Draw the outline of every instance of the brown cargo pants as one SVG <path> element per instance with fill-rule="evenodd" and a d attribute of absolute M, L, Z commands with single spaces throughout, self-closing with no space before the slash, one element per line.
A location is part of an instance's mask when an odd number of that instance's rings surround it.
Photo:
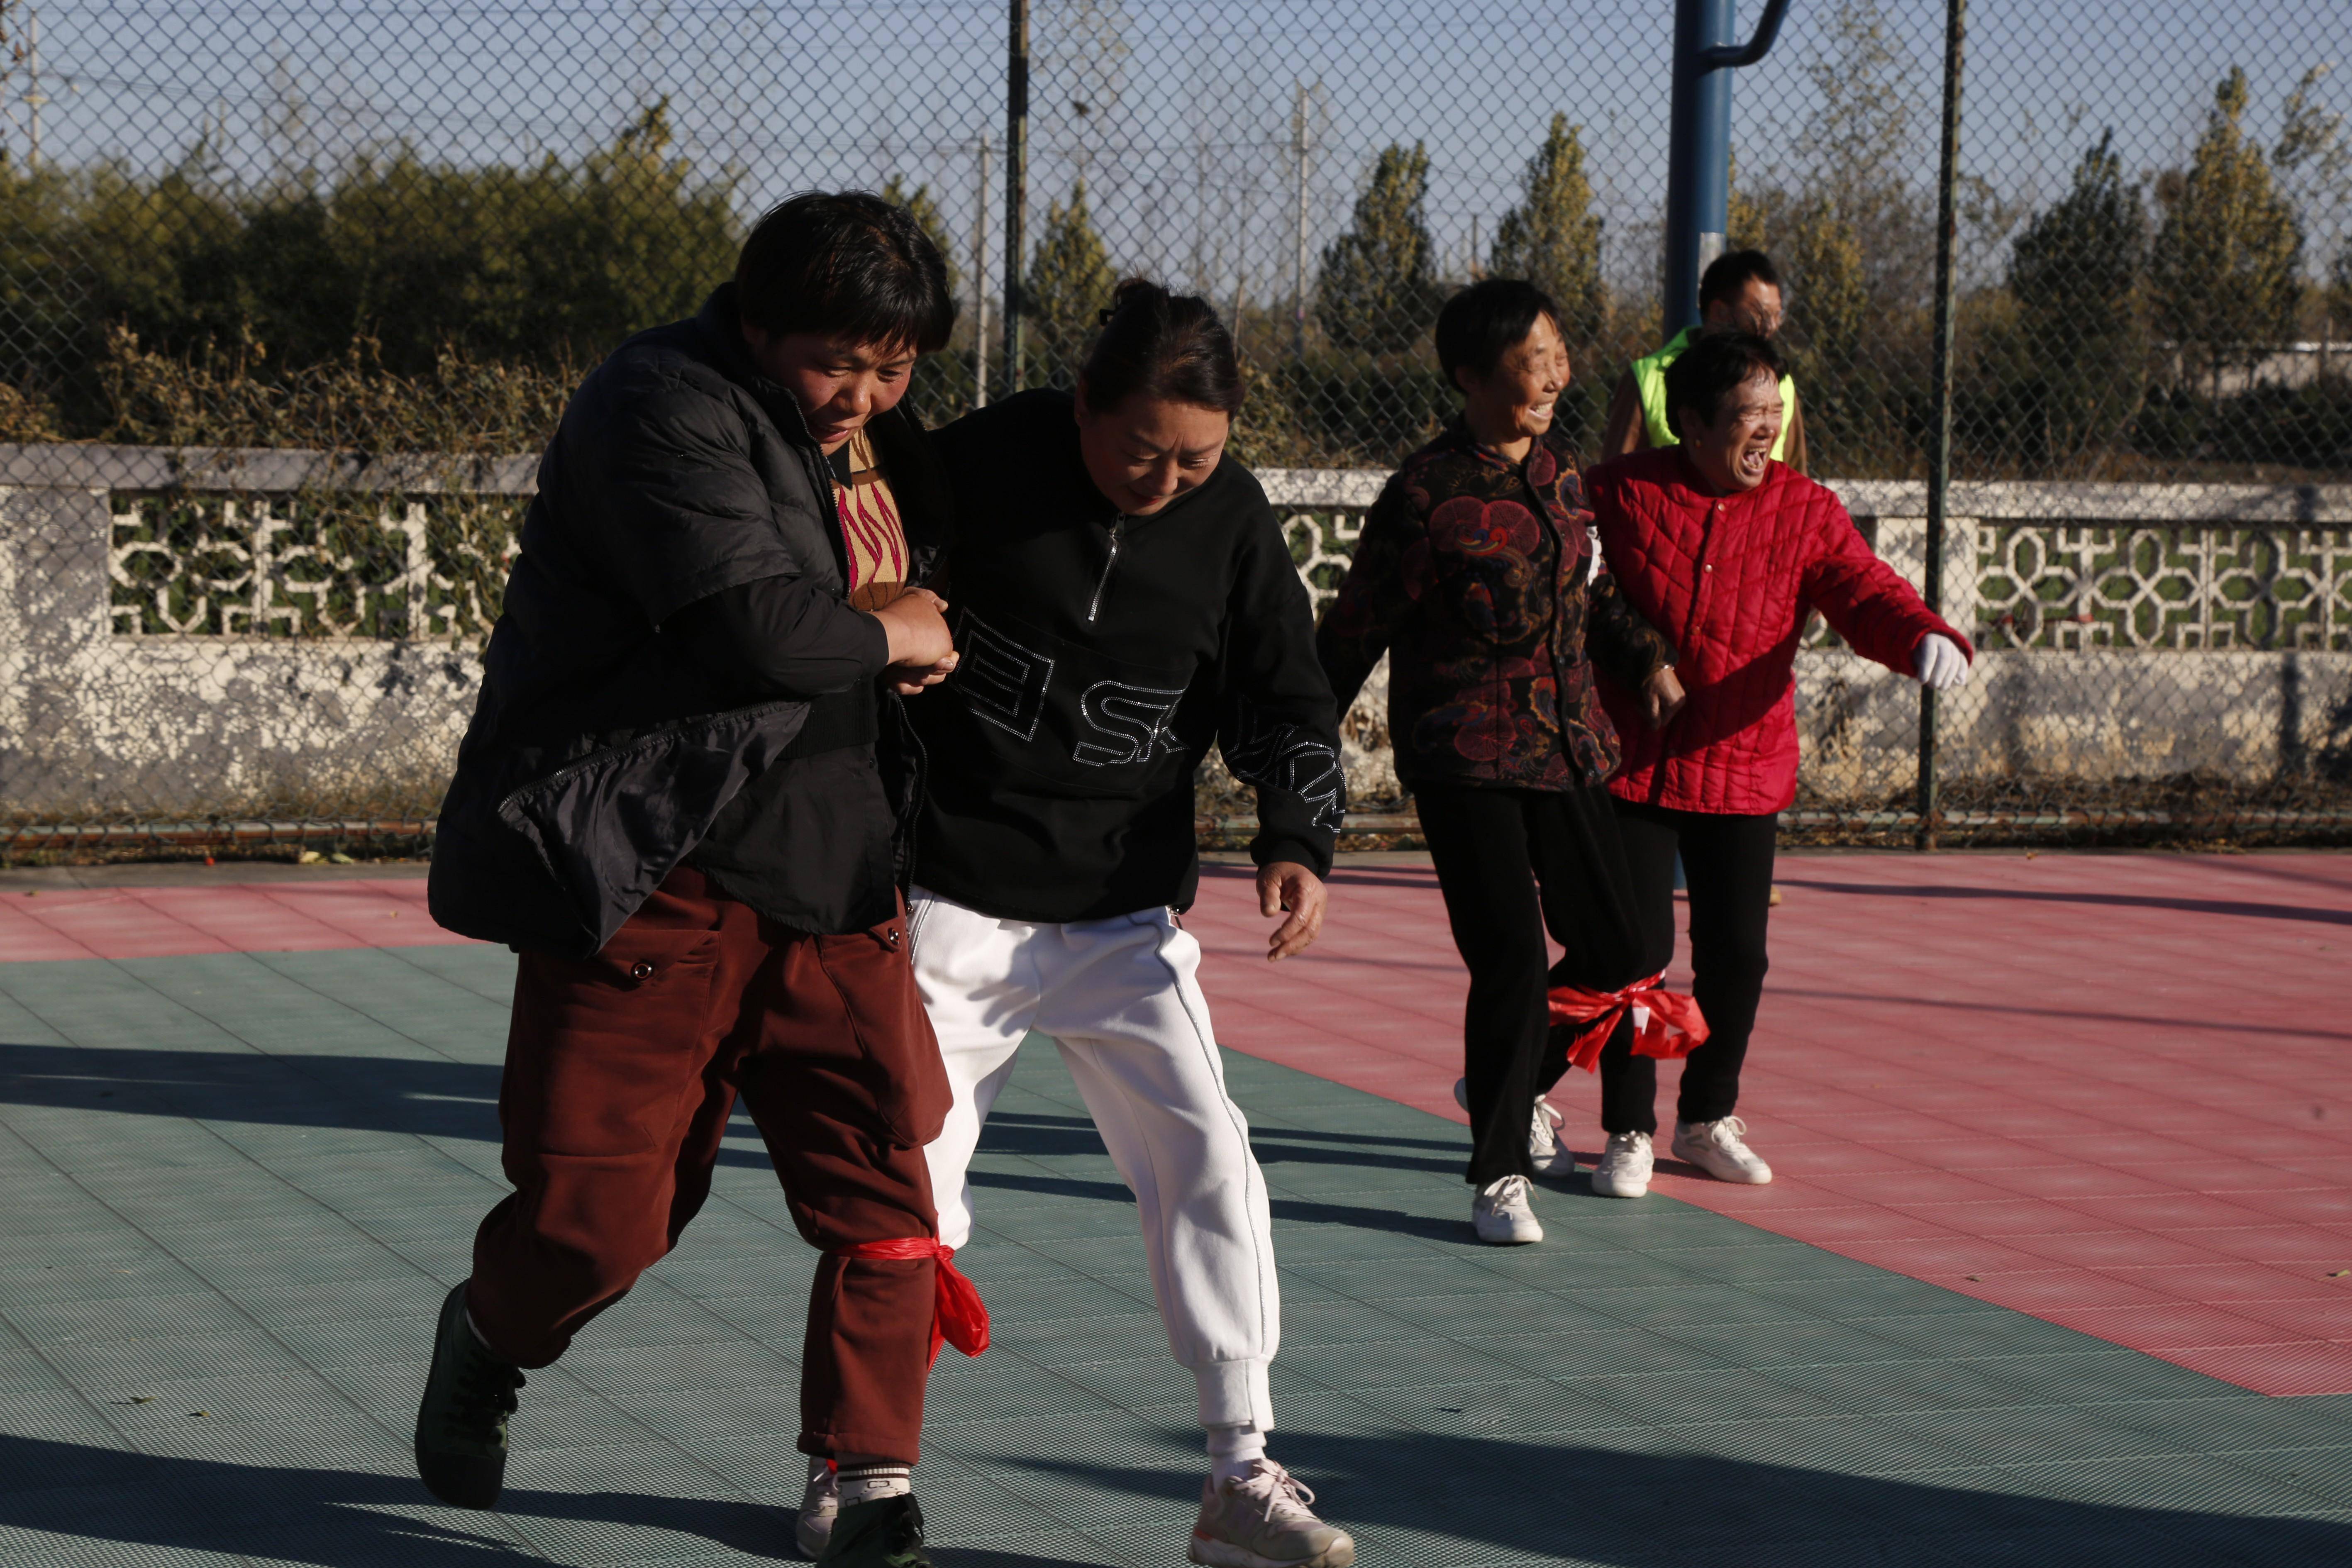
<path fill-rule="evenodd" d="M 738 1094 L 763 1136 L 803 1238 L 824 1251 L 812 1290 L 801 1373 L 802 1451 L 916 1460 L 935 1308 L 935 1261 L 842 1258 L 829 1250 L 856 1243 L 937 1236 L 923 1148 L 940 1131 L 950 1093 L 909 967 L 904 916 L 848 936 L 811 936 L 777 926 L 682 867 L 592 960 L 522 955 L 500 1098 L 504 1170 L 517 1190 L 482 1222 L 467 1301 L 490 1347 L 525 1368 L 554 1362 L 578 1331 L 670 1250 L 702 1204 Z"/>

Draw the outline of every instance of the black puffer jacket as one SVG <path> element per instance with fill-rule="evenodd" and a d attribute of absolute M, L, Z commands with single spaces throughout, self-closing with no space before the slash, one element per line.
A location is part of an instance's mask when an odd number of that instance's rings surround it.
<path fill-rule="evenodd" d="M 1192 773 L 1213 742 L 1235 776 L 1256 787 L 1261 830 L 1252 847 L 1256 862 L 1294 861 L 1326 874 L 1346 805 L 1332 695 L 1314 652 L 1312 610 L 1268 501 L 1250 470 L 1228 456 L 1202 485 L 1150 516 L 1119 516 L 1084 468 L 1069 394 L 1034 390 L 966 416 L 932 437 L 956 513 L 944 586 L 961 663 L 946 683 L 905 709 L 925 746 L 927 788 L 914 846 L 914 879 L 927 889 L 996 918 L 1060 923 L 1192 903 L 1197 888 Z"/>
<path fill-rule="evenodd" d="M 599 950 L 756 776 L 804 764 L 787 756 L 813 706 L 802 700 L 747 700 L 741 684 L 688 655 L 689 637 L 663 630 L 687 606 L 762 579 L 801 579 L 840 599 L 847 574 L 828 468 L 788 392 L 756 374 L 741 340 L 729 285 L 695 319 L 638 334 L 602 363 L 573 395 L 542 462 L 504 605 L 485 656 L 485 681 L 440 817 L 429 886 L 432 914 L 452 931 L 521 948 L 583 957 Z M 814 929 L 854 929 L 861 890 L 829 860 L 793 890 Z M 887 659 L 879 623 L 845 610 L 837 619 L 844 686 L 870 683 Z M 846 859 L 888 867 L 895 792 L 860 791 L 874 805 L 845 829 Z M 870 426 L 887 468 L 895 450 L 925 461 L 917 427 L 895 410 Z M 907 519 L 918 578 L 938 545 Z M 808 763 L 838 773 L 845 757 L 833 749 Z M 874 771 L 874 745 L 865 743 L 856 764 Z"/>

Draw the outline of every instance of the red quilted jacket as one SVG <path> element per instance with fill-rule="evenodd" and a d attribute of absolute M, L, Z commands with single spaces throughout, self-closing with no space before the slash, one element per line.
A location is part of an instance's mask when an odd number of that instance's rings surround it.
<path fill-rule="evenodd" d="M 1816 608 L 1855 651 L 1908 676 L 1923 637 L 1940 633 L 1974 656 L 1968 640 L 1927 607 L 1910 584 L 1872 552 L 1835 493 L 1775 461 L 1756 490 L 1721 497 L 1706 492 L 1680 446 L 1640 452 L 1602 464 L 1587 474 L 1587 488 L 1608 563 L 1632 607 L 1675 643 L 1688 704 L 1663 734 L 1646 728 L 1635 695 L 1602 676 L 1600 695 L 1623 742 L 1625 761 L 1609 788 L 1621 798 L 1681 810 L 1740 815 L 1765 815 L 1786 808 L 1795 797 L 1799 757 L 1792 664 L 1809 612 Z"/>

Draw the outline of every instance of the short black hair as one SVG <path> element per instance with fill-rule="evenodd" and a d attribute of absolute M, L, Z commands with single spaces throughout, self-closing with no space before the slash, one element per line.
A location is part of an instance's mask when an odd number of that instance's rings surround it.
<path fill-rule="evenodd" d="M 1139 278 L 1119 283 L 1081 372 L 1087 406 L 1097 413 L 1108 413 L 1136 394 L 1234 415 L 1245 395 L 1233 338 L 1207 300 L 1198 296 L 1176 296 L 1161 286 Z"/>
<path fill-rule="evenodd" d="M 1759 248 L 1731 250 L 1718 257 L 1701 275 L 1697 300 L 1702 311 L 1708 303 L 1719 300 L 1730 300 L 1738 296 L 1751 280 L 1761 281 L 1778 289 L 1783 287 L 1780 276 L 1768 255 Z"/>
<path fill-rule="evenodd" d="M 1664 372 L 1670 424 L 1680 411 L 1687 409 L 1697 412 L 1703 424 L 1713 425 L 1725 397 L 1749 381 L 1759 370 L 1768 372 L 1776 382 L 1785 374 L 1783 359 L 1769 340 L 1744 331 L 1719 330 L 1701 333 Z"/>
<path fill-rule="evenodd" d="M 736 309 L 742 321 L 772 333 L 817 332 L 845 337 L 860 343 L 909 348 L 920 354 L 945 347 L 957 313 L 943 259 L 917 220 L 904 208 L 866 192 L 805 192 L 768 209 L 746 237 L 735 271 Z"/>
<path fill-rule="evenodd" d="M 1455 370 L 1465 367 L 1482 378 L 1493 373 L 1503 355 L 1527 339 L 1538 319 L 1549 317 L 1557 327 L 1561 316 L 1558 305 L 1547 292 L 1528 280 L 1498 278 L 1481 280 L 1460 289 L 1445 301 L 1437 317 L 1433 334 L 1442 372 L 1449 385 L 1457 387 Z"/>

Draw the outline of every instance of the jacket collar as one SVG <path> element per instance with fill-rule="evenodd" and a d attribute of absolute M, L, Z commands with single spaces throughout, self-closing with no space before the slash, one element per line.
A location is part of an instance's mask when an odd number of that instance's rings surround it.
<path fill-rule="evenodd" d="M 1691 459 L 1685 447 L 1679 443 L 1662 450 L 1672 455 L 1666 472 L 1661 476 L 1675 501 L 1703 510 L 1720 501 L 1733 507 L 1763 499 L 1790 479 L 1792 471 L 1778 461 L 1769 462 L 1764 480 L 1753 490 L 1719 493 L 1709 488 Z"/>
<path fill-rule="evenodd" d="M 755 398 L 783 437 L 796 446 L 818 454 L 818 444 L 809 431 L 803 412 L 786 387 L 760 373 L 743 338 L 736 301 L 736 285 L 730 281 L 714 289 L 694 319 L 695 329 L 709 361 Z"/>
<path fill-rule="evenodd" d="M 1496 450 L 1477 441 L 1469 432 L 1465 415 L 1457 412 L 1446 426 L 1439 440 L 1443 446 L 1497 471 L 1517 473 L 1524 468 L 1526 479 L 1539 491 L 1550 485 L 1559 473 L 1560 460 L 1552 444 L 1558 433 L 1557 427 L 1534 440 L 1523 463 L 1513 461 Z"/>
<path fill-rule="evenodd" d="M 709 361 L 753 396 L 787 440 L 820 459 L 824 455 L 807 427 L 804 415 L 786 387 L 760 373 L 741 333 L 735 284 L 730 281 L 714 290 L 693 319 L 692 326 Z M 901 405 L 870 420 L 867 428 L 877 442 L 902 446 L 904 438 L 919 435 L 921 428 Z"/>

